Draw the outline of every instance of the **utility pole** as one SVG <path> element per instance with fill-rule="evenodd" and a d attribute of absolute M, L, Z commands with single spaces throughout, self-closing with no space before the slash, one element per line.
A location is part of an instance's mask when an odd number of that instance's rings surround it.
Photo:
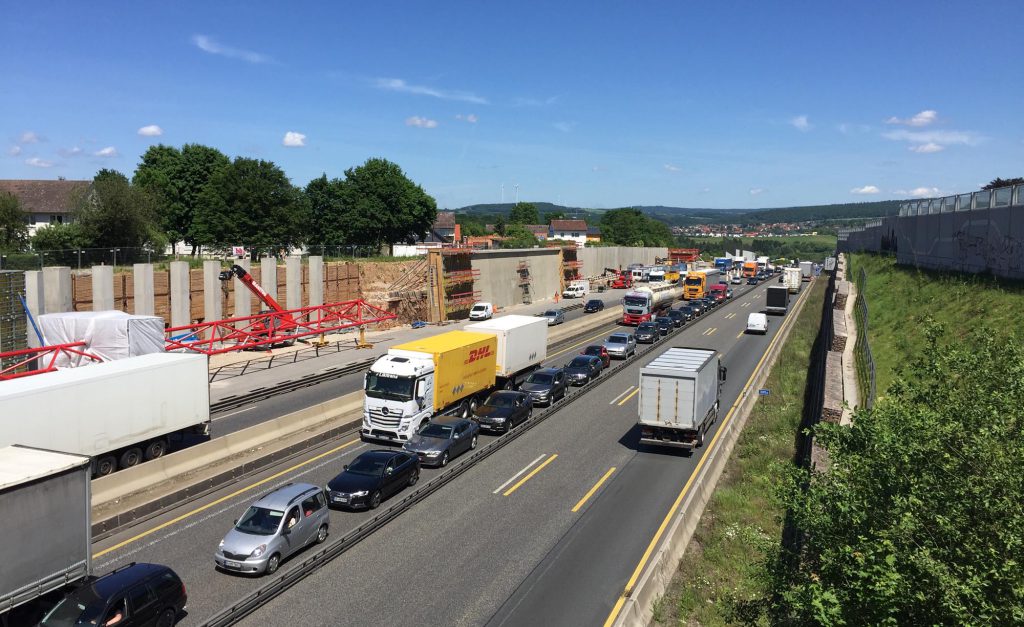
<path fill-rule="evenodd" d="M 515 201 L 517 205 L 519 202 L 519 185 L 515 183 L 514 187 L 515 191 Z"/>
<path fill-rule="evenodd" d="M 501 183 L 500 187 L 501 193 L 501 202 L 503 205 L 504 201 L 504 183 Z"/>

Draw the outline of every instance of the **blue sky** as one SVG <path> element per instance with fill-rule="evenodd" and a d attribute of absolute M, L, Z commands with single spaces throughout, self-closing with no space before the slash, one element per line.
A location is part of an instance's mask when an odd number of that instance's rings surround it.
<path fill-rule="evenodd" d="M 995 177 L 1024 176 L 1024 51 L 1019 38 L 1024 8 L 1022 2 L 589 2 L 352 2 L 288 3 L 209 2 L 127 3 L 43 2 L 8 4 L 0 31 L 0 178 L 89 178 L 102 166 L 131 173 L 151 143 L 213 145 L 228 154 L 273 160 L 300 186 L 324 172 L 333 177 L 373 156 L 393 160 L 444 207 L 499 201 L 518 198 L 597 208 L 652 204 L 717 208 L 766 207 L 871 200 L 969 191 Z"/>

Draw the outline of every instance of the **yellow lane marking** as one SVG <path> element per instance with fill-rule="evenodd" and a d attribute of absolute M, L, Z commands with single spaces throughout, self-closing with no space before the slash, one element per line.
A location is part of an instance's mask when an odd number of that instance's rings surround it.
<path fill-rule="evenodd" d="M 620 398 L 632 390 L 635 386 L 631 385 L 625 390 L 609 402 L 609 405 L 615 404 Z"/>
<path fill-rule="evenodd" d="M 728 314 L 725 316 L 725 319 L 730 319 L 735 318 L 736 314 L 737 313 L 733 312 Z"/>
<path fill-rule="evenodd" d="M 357 439 L 345 443 L 298 464 L 292 466 L 257 482 L 172 519 L 110 547 L 93 554 L 93 560 L 139 540 L 228 500 L 234 497 L 247 492 L 287 474 L 337 452 L 361 441 Z"/>
<path fill-rule="evenodd" d="M 718 329 L 716 328 L 718 327 L 713 327 L 706 330 L 702 333 L 702 335 L 707 336 L 713 335 Z"/>
<path fill-rule="evenodd" d="M 746 332 L 742 331 L 736 336 L 737 339 L 742 338 L 745 333 Z"/>
<path fill-rule="evenodd" d="M 576 513 L 593 495 L 609 477 L 613 474 L 617 467 L 611 467 L 597 482 L 576 504 L 571 510 L 571 512 Z"/>
<path fill-rule="evenodd" d="M 783 335 L 782 330 L 794 320 L 797 316 L 789 316 L 783 323 L 760 359 L 711 441 L 705 448 L 699 461 L 657 530 L 606 620 L 603 626 L 608 627 L 614 623 L 628 597 L 632 592 L 635 585 L 671 520 L 677 512 L 707 460 L 710 452 L 714 449 L 734 414 L 736 409 L 745 397 L 745 393 L 750 387 L 761 366 L 775 344 Z"/>
<path fill-rule="evenodd" d="M 742 304 L 741 307 L 747 308 L 751 306 L 751 304 L 750 302 L 746 302 Z"/>
<path fill-rule="evenodd" d="M 640 390 L 641 389 L 637 388 L 631 393 L 618 403 L 618 407 L 623 405 L 636 395 Z"/>
<path fill-rule="evenodd" d="M 508 496 L 514 492 L 544 468 L 558 457 L 558 454 L 554 454 L 524 477 L 505 492 L 504 491 L 503 496 Z"/>
<path fill-rule="evenodd" d="M 496 494 L 503 490 L 511 483 L 517 479 L 545 457 L 547 453 L 543 453 L 502 484 L 491 493 Z"/>

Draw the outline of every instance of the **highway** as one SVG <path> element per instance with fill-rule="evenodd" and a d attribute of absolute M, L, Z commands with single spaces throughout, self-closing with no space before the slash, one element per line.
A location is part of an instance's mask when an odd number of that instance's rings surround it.
<path fill-rule="evenodd" d="M 340 620 L 369 624 L 453 623 L 460 624 L 591 624 L 603 622 L 660 523 L 699 459 L 670 451 L 637 451 L 635 381 L 641 360 L 614 368 L 593 388 L 457 478 L 246 620 L 252 624 L 332 624 Z M 189 611 L 181 625 L 198 625 L 267 581 L 215 572 L 212 555 L 220 539 L 253 499 L 291 480 L 324 484 L 358 453 L 375 447 L 349 437 L 329 442 L 282 467 L 275 467 L 96 543 L 93 567 L 101 573 L 132 560 L 165 563 L 179 572 L 190 592 Z M 764 294 L 763 286 L 741 289 L 733 301 L 703 316 L 653 347 L 653 354 L 670 345 L 707 347 L 719 350 L 730 373 L 722 397 L 723 413 L 734 401 L 783 319 L 775 317 L 769 336 L 744 336 L 746 313 L 759 310 Z M 338 537 L 371 517 L 365 512 L 333 511 L 331 537 Z M 548 362 L 563 363 L 583 345 L 601 340 L 614 325 L 555 352 Z M 425 469 L 419 487 L 442 471 Z M 302 554 L 281 566 L 282 574 L 302 560 Z M 481 446 L 494 439 L 484 435 Z"/>

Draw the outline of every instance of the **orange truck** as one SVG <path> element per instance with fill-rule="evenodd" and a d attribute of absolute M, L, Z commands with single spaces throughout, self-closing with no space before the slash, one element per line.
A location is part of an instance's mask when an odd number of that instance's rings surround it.
<path fill-rule="evenodd" d="M 742 268 L 742 277 L 747 278 L 755 277 L 759 270 L 758 263 L 755 261 L 748 262 L 744 262 Z"/>

